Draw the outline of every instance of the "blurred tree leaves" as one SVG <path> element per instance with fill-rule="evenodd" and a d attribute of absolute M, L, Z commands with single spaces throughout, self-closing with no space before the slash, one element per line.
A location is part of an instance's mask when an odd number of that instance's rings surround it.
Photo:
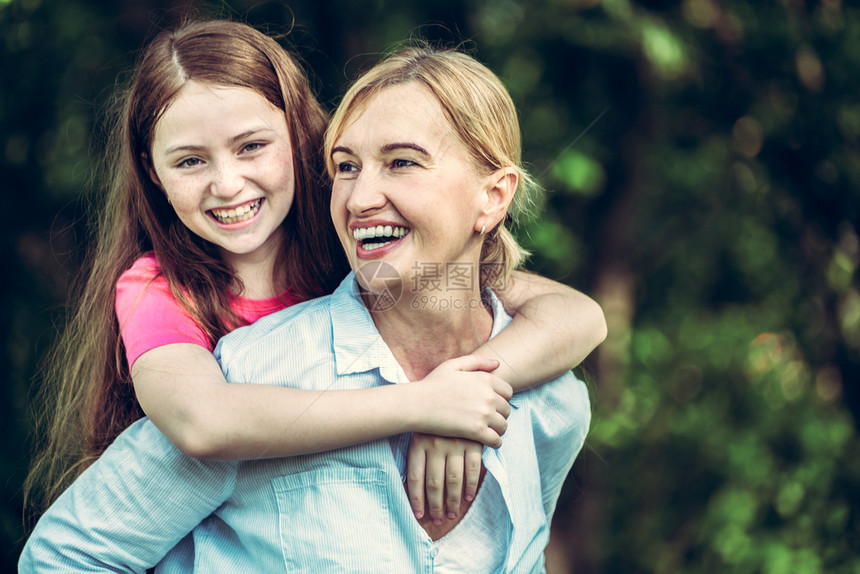
<path fill-rule="evenodd" d="M 532 268 L 594 294 L 607 311 L 611 336 L 584 368 L 593 382 L 594 425 L 586 448 L 566 486 L 556 517 L 550 572 L 819 573 L 860 572 L 860 528 L 854 499 L 860 490 L 860 452 L 856 432 L 860 403 L 860 241 L 857 234 L 860 164 L 860 8 L 839 0 L 769 3 L 735 0 L 448 0 L 437 2 L 167 2 L 119 2 L 108 7 L 89 1 L 0 0 L 0 177 L 8 204 L 3 214 L 4 322 L 2 368 L 5 373 L 2 462 L 9 470 L 0 522 L 7 563 L 13 565 L 20 540 L 18 484 L 23 477 L 28 423 L 24 409 L 37 358 L 45 350 L 86 235 L 83 216 L 97 189 L 89 174 L 102 144 L 99 113 L 119 74 L 155 27 L 177 21 L 186 11 L 239 18 L 275 32 L 284 32 L 312 70 L 322 101 L 332 108 L 345 84 L 392 43 L 416 33 L 450 43 L 462 42 L 503 77 L 520 110 L 526 161 L 547 189 L 540 219 L 522 226 L 519 237 L 534 254 Z"/>

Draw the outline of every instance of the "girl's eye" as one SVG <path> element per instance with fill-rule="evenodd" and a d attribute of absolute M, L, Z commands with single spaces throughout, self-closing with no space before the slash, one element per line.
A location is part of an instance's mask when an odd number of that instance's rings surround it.
<path fill-rule="evenodd" d="M 391 164 L 393 168 L 403 168 L 415 166 L 418 164 L 410 160 L 402 159 L 394 159 Z"/>
<path fill-rule="evenodd" d="M 256 151 L 263 147 L 263 144 L 256 142 L 254 143 L 250 143 L 246 145 L 242 148 L 244 152 L 248 153 Z"/>
<path fill-rule="evenodd" d="M 202 163 L 199 158 L 191 157 L 193 158 L 188 158 L 179 163 L 177 167 L 184 168 L 189 168 L 194 167 Z"/>
<path fill-rule="evenodd" d="M 350 173 L 357 172 L 358 168 L 353 163 L 347 162 L 341 162 L 336 165 L 336 169 L 338 173 Z"/>

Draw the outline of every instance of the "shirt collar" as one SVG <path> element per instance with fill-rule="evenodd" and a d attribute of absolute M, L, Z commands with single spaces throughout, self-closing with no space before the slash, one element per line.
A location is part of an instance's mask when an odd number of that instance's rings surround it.
<path fill-rule="evenodd" d="M 351 271 L 331 296 L 331 316 L 336 369 L 339 376 L 370 371 L 379 368 L 380 375 L 387 381 L 397 383 L 409 382 L 407 378 L 385 342 L 380 336 L 360 295 L 358 284 Z"/>
<path fill-rule="evenodd" d="M 512 319 L 505 311 L 504 306 L 492 290 L 488 288 L 484 288 L 484 298 L 489 301 L 493 316 L 493 325 L 490 337 L 490 339 L 496 336 L 510 323 Z"/>
<path fill-rule="evenodd" d="M 378 332 L 360 294 L 358 283 L 351 271 L 331 296 L 331 316 L 336 367 L 338 375 L 366 372 L 375 369 L 379 369 L 380 375 L 389 382 L 400 383 L 409 381 L 387 345 Z M 511 322 L 511 317 L 507 315 L 501 302 L 490 289 L 486 289 L 484 294 L 490 304 L 493 315 L 492 339 Z"/>

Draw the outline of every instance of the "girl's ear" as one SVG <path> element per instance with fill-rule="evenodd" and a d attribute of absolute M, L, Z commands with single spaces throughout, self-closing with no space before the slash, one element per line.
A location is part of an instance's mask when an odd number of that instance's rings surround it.
<path fill-rule="evenodd" d="M 475 224 L 475 231 L 481 233 L 490 231 L 504 219 L 515 194 L 519 179 L 519 171 L 513 167 L 504 167 L 492 173 L 487 179 L 487 184 L 482 195 L 483 204 L 480 209 L 479 215 Z"/>
<path fill-rule="evenodd" d="M 141 160 L 151 180 L 157 187 L 163 191 L 163 188 L 158 177 L 156 172 L 152 166 L 152 163 L 146 153 L 141 153 Z"/>

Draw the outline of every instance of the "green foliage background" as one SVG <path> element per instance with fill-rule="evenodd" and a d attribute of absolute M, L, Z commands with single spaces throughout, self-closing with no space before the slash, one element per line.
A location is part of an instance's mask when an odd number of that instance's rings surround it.
<path fill-rule="evenodd" d="M 1 570 L 12 570 L 23 540 L 20 491 L 32 439 L 29 406 L 40 356 L 48 349 L 87 241 L 86 209 L 98 199 L 90 168 L 103 147 L 102 107 L 147 37 L 190 12 L 238 18 L 286 36 L 311 68 L 321 99 L 332 109 L 345 85 L 393 43 L 413 34 L 466 45 L 505 80 L 521 112 L 526 160 L 548 190 L 540 217 L 520 228 L 520 237 L 533 250 L 532 269 L 587 291 L 605 307 L 611 333 L 606 343 L 587 362 L 595 413 L 591 435 L 561 497 L 549 553 L 550 572 L 860 573 L 860 530 L 856 500 L 860 487 L 860 451 L 856 432 L 860 401 L 860 243 L 857 236 L 860 157 L 860 10 L 839 0 L 764 2 L 748 0 L 520 0 L 221 2 L 0 0 L 0 187 L 3 199 L 0 259 L 3 268 L 0 355 L 0 463 L 4 471 L 0 512 Z"/>

